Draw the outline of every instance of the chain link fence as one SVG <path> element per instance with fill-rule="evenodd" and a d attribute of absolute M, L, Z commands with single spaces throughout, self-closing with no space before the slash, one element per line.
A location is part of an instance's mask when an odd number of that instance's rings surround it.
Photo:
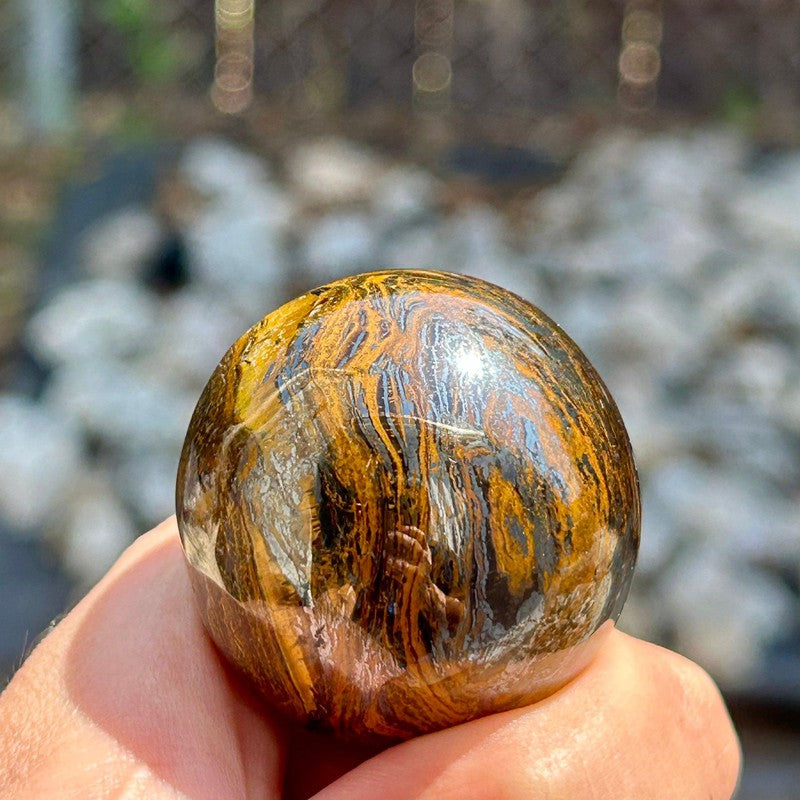
<path fill-rule="evenodd" d="M 648 513 L 638 586 L 625 611 L 633 630 L 682 649 L 743 696 L 797 714 L 800 580 L 793 513 L 800 493 L 800 393 L 796 214 L 800 169 L 796 154 L 751 145 L 800 145 L 800 0 L 5 0 L 0 7 L 0 400 L 23 468 L 4 470 L 15 519 L 0 519 L 0 680 L 23 646 L 14 629 L 37 630 L 66 604 L 73 578 L 93 580 L 127 537 L 169 513 L 183 411 L 193 404 L 212 363 L 248 320 L 300 289 L 329 280 L 328 268 L 452 265 L 524 290 L 587 344 L 635 433 Z M 80 348 L 54 365 L 31 350 L 31 331 L 77 331 L 94 310 L 111 335 L 102 358 Z M 742 798 L 788 797 L 797 797 L 796 758 L 789 770 L 755 767 L 743 783 Z M 112 358 L 120 319 L 129 321 L 136 343 Z M 640 123 L 655 137 L 610 124 L 602 137 L 586 136 L 619 118 Z M 93 513 L 106 514 L 106 538 L 84 536 Z M 68 498 L 48 504 L 45 496 L 67 471 Z M 89 410 L 73 431 L 43 424 Z M 115 135 L 163 133 L 118 149 Z M 56 521 L 32 524 L 19 507 Z M 105 285 L 122 283 L 118 296 L 96 294 Z M 673 125 L 721 120 L 739 127 Z M 88 327 L 78 342 L 104 338 Z M 57 562 L 37 550 L 45 539 Z M 0 454 L 15 450 L 8 434 Z"/>
<path fill-rule="evenodd" d="M 154 88 L 165 103 L 176 95 L 207 101 L 210 96 L 219 111 L 238 112 L 254 102 L 299 116 L 341 114 L 375 107 L 459 112 L 504 120 L 573 110 L 584 105 L 654 109 L 697 116 L 724 115 L 745 119 L 765 109 L 772 118 L 795 120 L 800 82 L 800 1 L 784 0 L 722 2 L 718 0 L 382 0 L 175 0 L 166 4 L 150 0 L 13 0 L 0 8 L 0 86 L 7 100 L 23 107 L 33 125 L 58 127 L 57 113 L 69 117 L 68 98 L 77 103 L 86 93 L 113 92 L 127 97 Z"/>

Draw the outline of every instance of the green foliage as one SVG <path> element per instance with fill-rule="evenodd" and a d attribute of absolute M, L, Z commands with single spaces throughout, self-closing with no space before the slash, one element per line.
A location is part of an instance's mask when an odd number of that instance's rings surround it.
<path fill-rule="evenodd" d="M 101 17 L 108 23 L 123 33 L 134 36 L 150 26 L 154 18 L 154 5 L 152 0 L 103 0 L 100 10 Z"/>
<path fill-rule="evenodd" d="M 102 0 L 99 11 L 100 17 L 123 36 L 129 61 L 135 77 L 139 82 L 149 85 L 163 83 L 175 77 L 180 67 L 181 60 L 179 50 L 165 23 L 163 16 L 163 5 L 153 0 Z"/>
<path fill-rule="evenodd" d="M 756 125 L 761 103 L 757 93 L 754 89 L 738 84 L 729 87 L 722 97 L 720 115 L 725 122 L 736 126 L 749 133 L 753 130 Z"/>

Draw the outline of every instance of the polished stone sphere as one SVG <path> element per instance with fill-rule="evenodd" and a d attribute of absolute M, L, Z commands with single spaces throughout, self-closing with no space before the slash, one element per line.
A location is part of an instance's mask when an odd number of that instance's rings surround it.
<path fill-rule="evenodd" d="M 551 319 L 516 295 L 477 279 L 437 272 L 383 271 L 347 278 L 309 292 L 266 316 L 231 347 L 209 380 L 192 418 L 181 458 L 177 486 L 178 523 L 205 628 L 224 655 L 286 716 L 349 738 L 382 741 L 405 738 L 536 701 L 559 688 L 585 667 L 620 613 L 632 577 L 640 529 L 639 490 L 630 444 L 614 400 L 580 349 Z"/>

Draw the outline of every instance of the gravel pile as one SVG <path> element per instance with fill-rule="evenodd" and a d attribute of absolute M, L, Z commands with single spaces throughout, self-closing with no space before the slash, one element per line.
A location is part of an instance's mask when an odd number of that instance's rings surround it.
<path fill-rule="evenodd" d="M 329 138 L 299 143 L 276 171 L 227 141 L 206 139 L 190 143 L 180 155 L 177 180 L 190 200 L 169 231 L 152 208 L 134 206 L 108 216 L 82 234 L 80 280 L 52 294 L 27 325 L 26 342 L 49 374 L 42 396 L 0 395 L 0 514 L 8 538 L 43 538 L 54 549 L 64 570 L 83 588 L 98 578 L 137 531 L 172 513 L 175 469 L 185 429 L 202 385 L 229 344 L 253 322 L 300 291 L 354 271 L 379 267 L 440 268 L 477 275 L 515 290 L 554 316 L 583 348 L 613 391 L 631 433 L 642 479 L 644 522 L 640 566 L 621 627 L 675 647 L 704 664 L 728 687 L 747 687 L 800 629 L 800 359 L 800 155 L 784 155 L 753 168 L 744 142 L 725 131 L 707 130 L 645 138 L 623 130 L 605 134 L 584 151 L 561 180 L 535 195 L 519 220 L 477 199 L 454 204 L 441 179 L 413 165 L 391 162 L 351 142 Z M 189 281 L 169 292 L 145 282 L 149 268 L 175 232 L 185 244 Z"/>

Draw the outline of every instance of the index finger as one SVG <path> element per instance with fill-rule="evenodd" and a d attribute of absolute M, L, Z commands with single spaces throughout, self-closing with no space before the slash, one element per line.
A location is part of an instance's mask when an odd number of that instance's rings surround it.
<path fill-rule="evenodd" d="M 526 708 L 495 715 L 403 743 L 374 757 L 315 795 L 317 800 L 357 800 L 378 797 L 388 800 L 433 799 L 508 800 L 540 798 L 551 800 L 676 800 L 728 800 L 735 790 L 741 764 L 739 743 L 723 701 L 712 679 L 696 665 L 672 652 L 614 631 L 594 662 L 577 678 L 554 695 Z"/>

